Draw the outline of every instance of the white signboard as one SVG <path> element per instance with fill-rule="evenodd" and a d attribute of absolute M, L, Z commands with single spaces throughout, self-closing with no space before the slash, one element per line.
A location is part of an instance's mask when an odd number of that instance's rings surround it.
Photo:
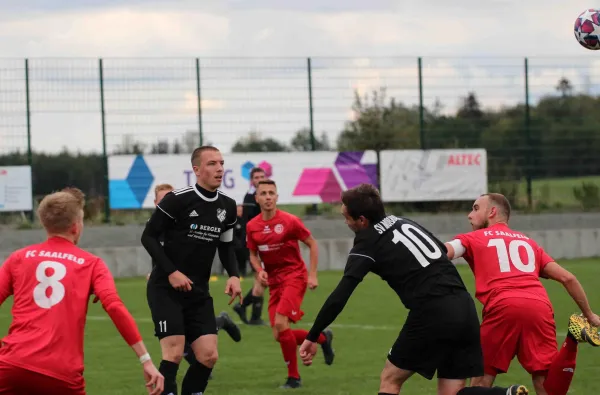
<path fill-rule="evenodd" d="M 377 159 L 375 151 L 353 152 L 323 152 L 242 153 L 224 154 L 225 170 L 221 190 L 241 204 L 250 187 L 250 170 L 255 167 L 262 167 L 268 176 L 278 184 L 279 204 L 300 204 L 330 202 L 339 202 L 341 192 L 361 183 L 377 184 Z M 112 209 L 154 208 L 154 186 L 167 182 L 177 188 L 193 185 L 196 181 L 191 165 L 189 153 L 182 155 L 126 155 L 109 157 L 109 185 L 110 205 Z"/>
<path fill-rule="evenodd" d="M 21 211 L 32 211 L 32 175 L 30 166 L 0 166 L 0 212 Z"/>
<path fill-rule="evenodd" d="M 396 150 L 382 151 L 380 157 L 381 165 L 380 169 L 382 186 L 381 190 L 383 201 L 390 202 L 439 201 L 462 200 L 473 200 L 482 194 L 487 192 L 488 185 L 487 178 L 487 155 L 485 149 L 440 149 L 438 150 Z"/>

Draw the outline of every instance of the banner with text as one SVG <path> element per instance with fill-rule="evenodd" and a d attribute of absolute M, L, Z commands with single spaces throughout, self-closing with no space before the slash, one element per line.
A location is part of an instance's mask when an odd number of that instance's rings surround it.
<path fill-rule="evenodd" d="M 487 192 L 487 155 L 485 149 L 440 149 L 438 150 L 396 150 L 382 151 L 380 155 L 381 186 L 382 199 L 387 202 L 442 201 L 457 200 L 472 200 Z"/>
<path fill-rule="evenodd" d="M 262 167 L 268 176 L 278 184 L 279 204 L 300 204 L 330 202 L 338 202 L 342 191 L 362 183 L 369 183 L 377 185 L 377 157 L 375 151 L 353 152 L 323 152 L 240 153 L 224 154 L 225 170 L 221 190 L 241 204 L 250 187 L 250 170 L 255 167 Z M 154 207 L 154 186 L 163 183 L 169 183 L 178 189 L 195 183 L 195 176 L 191 168 L 190 154 L 180 155 L 121 155 L 109 157 L 109 193 L 111 209 L 134 209 Z"/>
<path fill-rule="evenodd" d="M 32 211 L 32 174 L 30 166 L 0 166 L 0 212 L 23 211 Z"/>

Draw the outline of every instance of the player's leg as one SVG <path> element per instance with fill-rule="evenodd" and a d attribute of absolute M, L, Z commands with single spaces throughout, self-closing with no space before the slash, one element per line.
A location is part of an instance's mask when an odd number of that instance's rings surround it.
<path fill-rule="evenodd" d="M 252 307 L 251 316 L 249 322 L 250 325 L 259 325 L 257 326 L 265 325 L 265 322 L 261 319 L 262 315 L 264 299 L 264 295 L 266 287 L 258 280 L 258 277 L 255 277 L 254 285 L 252 289 Z"/>
<path fill-rule="evenodd" d="M 295 281 L 291 281 L 287 284 L 278 304 L 277 311 L 283 315 L 288 317 L 291 322 L 296 323 L 301 320 L 304 313 L 301 308 L 304 296 L 306 292 L 307 285 L 305 279 L 300 279 Z M 318 337 L 317 342 L 321 346 L 326 364 L 331 366 L 335 357 L 335 353 L 332 346 L 333 336 L 333 332 L 330 328 L 326 328 Z M 308 335 L 308 331 L 304 329 L 291 329 L 298 346 L 302 344 Z"/>
<path fill-rule="evenodd" d="M 399 394 L 402 386 L 414 373 L 414 372 L 401 369 L 396 366 L 388 359 L 385 364 L 380 376 L 380 385 L 378 395 L 395 395 Z"/>
<path fill-rule="evenodd" d="M 58 379 L 39 373 L 6 364 L 0 364 L 0 395 L 30 394 L 65 395 L 86 395 L 85 388 L 85 384 L 82 378 L 78 384 L 68 383 Z"/>
<path fill-rule="evenodd" d="M 179 365 L 183 357 L 185 342 L 185 335 L 184 320 L 182 306 L 179 300 L 179 295 L 175 294 L 178 291 L 164 287 L 158 287 L 149 283 L 147 287 L 147 296 L 153 322 L 154 322 L 155 334 L 158 338 L 160 343 L 162 358 L 159 368 L 160 373 L 164 376 L 165 380 L 164 394 L 177 394 L 177 385 L 176 381 Z"/>
<path fill-rule="evenodd" d="M 525 370 L 532 375 L 532 382 L 537 394 L 544 395 L 554 393 L 554 391 L 548 392 L 544 387 L 544 382 L 553 361 L 556 357 L 557 353 L 556 330 L 552 309 L 548 304 L 541 301 L 532 300 L 514 302 L 520 304 L 519 309 L 521 313 L 522 332 L 520 339 L 520 344 L 517 356 L 520 363 Z M 569 384 L 572 376 L 572 372 L 565 372 L 561 376 L 567 379 Z M 574 360 L 571 368 L 574 368 Z"/>
<path fill-rule="evenodd" d="M 189 395 L 203 393 L 206 389 L 212 370 L 216 364 L 218 359 L 218 354 L 217 345 L 218 341 L 217 334 L 217 326 L 215 318 L 212 298 L 206 298 L 189 300 L 184 307 L 185 327 L 186 338 L 191 342 L 191 346 L 195 359 L 188 369 L 182 383 L 182 395 Z"/>
<path fill-rule="evenodd" d="M 241 341 L 241 332 L 239 328 L 227 313 L 223 311 L 217 316 L 215 318 L 217 328 L 217 332 L 222 329 L 226 331 L 231 338 L 236 342 Z"/>
<path fill-rule="evenodd" d="M 484 371 L 484 376 L 480 375 L 472 378 L 471 382 L 471 386 L 491 387 L 493 384 L 498 374 L 506 373 L 512 360 L 517 353 L 521 331 L 521 322 L 522 318 L 520 314 L 514 312 L 520 308 L 515 307 L 508 302 L 499 304 L 485 312 L 480 329 L 480 338 L 483 355 Z"/>
<path fill-rule="evenodd" d="M 477 311 L 473 299 L 467 292 L 452 294 L 443 301 L 439 311 L 435 313 L 446 329 L 446 334 L 450 335 L 446 340 L 446 355 L 438 367 L 438 395 L 470 394 L 491 395 L 513 395 L 511 388 L 517 389 L 521 388 L 520 392 L 514 392 L 514 394 L 527 394 L 525 387 L 521 386 L 491 388 L 496 375 L 484 375 L 484 369 L 483 354 L 480 336 L 480 326 Z M 477 377 L 483 385 L 478 387 L 464 388 L 468 377 Z M 472 380 L 471 385 L 476 385 L 476 380 Z"/>
<path fill-rule="evenodd" d="M 542 377 L 543 386 L 549 395 L 566 395 L 574 375 L 578 348 L 578 343 L 588 341 L 588 333 L 597 333 L 581 315 L 577 314 L 572 314 L 569 320 L 568 331 L 567 336 L 555 358 L 554 358 L 545 378 Z"/>

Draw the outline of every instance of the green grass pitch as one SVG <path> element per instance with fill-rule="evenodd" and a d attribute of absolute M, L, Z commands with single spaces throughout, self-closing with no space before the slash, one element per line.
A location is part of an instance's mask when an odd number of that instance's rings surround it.
<path fill-rule="evenodd" d="M 312 367 L 300 366 L 304 386 L 293 393 L 312 395 L 377 394 L 379 375 L 387 354 L 403 323 L 407 312 L 389 286 L 371 273 L 358 288 L 333 326 L 336 358 L 332 366 L 325 366 L 320 351 Z M 236 344 L 224 332 L 219 335 L 219 361 L 213 373 L 214 378 L 209 383 L 207 394 L 247 395 L 254 394 L 277 394 L 285 391 L 277 388 L 286 379 L 286 370 L 278 343 L 273 340 L 270 327 L 257 328 L 241 325 L 242 341 Z M 96 304 L 90 304 L 85 343 L 85 353 L 87 389 L 90 395 L 141 395 L 145 393 L 142 382 L 142 370 L 133 353 L 126 345 L 101 307 Z M 125 303 L 137 320 L 144 339 L 156 363 L 160 362 L 160 352 L 153 331 L 145 296 L 145 282 L 143 278 L 117 280 L 119 292 Z M 600 349 L 581 344 L 575 376 L 570 394 L 600 394 Z M 593 308 L 600 312 L 600 260 L 562 261 L 563 266 L 575 273 L 584 285 Z M 336 285 L 341 276 L 341 272 L 324 272 L 319 274 L 320 286 L 316 291 L 307 291 L 304 305 L 305 317 L 298 326 L 307 328 L 326 298 Z M 560 341 L 564 338 L 568 316 L 578 308 L 559 284 L 543 280 L 554 305 Z M 413 375 L 403 390 L 403 394 L 434 394 L 436 386 L 435 380 L 429 381 Z M 514 359 L 509 373 L 498 377 L 497 384 L 525 383 L 531 390 L 530 379 Z M 228 297 L 223 294 L 225 280 L 220 278 L 210 284 L 217 311 L 232 311 L 227 305 Z M 0 319 L 5 332 L 10 322 L 10 299 L 0 310 Z M 467 266 L 461 266 L 459 270 L 469 288 L 473 293 L 473 277 Z M 180 381 L 187 368 L 185 360 L 180 367 Z M 247 279 L 241 283 L 245 291 L 251 286 L 251 282 Z"/>

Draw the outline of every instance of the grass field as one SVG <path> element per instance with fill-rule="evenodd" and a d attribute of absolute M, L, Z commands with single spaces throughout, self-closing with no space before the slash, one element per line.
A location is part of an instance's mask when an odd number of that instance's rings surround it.
<path fill-rule="evenodd" d="M 407 313 L 396 296 L 377 276 L 370 274 L 358 288 L 333 326 L 336 360 L 332 366 L 325 366 L 320 353 L 312 367 L 300 366 L 304 386 L 294 393 L 311 395 L 376 394 L 378 389 L 379 374 L 389 349 L 394 341 Z M 242 341 L 236 344 L 224 332 L 219 335 L 219 348 L 220 358 L 206 394 L 248 395 L 253 394 L 277 394 L 284 391 L 276 388 L 284 382 L 286 371 L 278 344 L 272 339 L 270 328 L 242 326 Z M 90 305 L 86 336 L 86 376 L 88 393 L 92 395 L 126 395 L 144 394 L 140 366 L 132 352 L 126 345 L 100 306 Z M 147 345 L 157 364 L 160 359 L 158 343 L 154 337 L 145 295 L 145 283 L 142 278 L 118 280 L 119 293 L 137 320 Z M 578 365 L 570 394 L 600 394 L 600 350 L 584 344 L 580 346 Z M 563 261 L 564 266 L 576 274 L 585 287 L 593 307 L 600 310 L 600 260 Z M 331 290 L 335 287 L 340 277 L 339 272 L 325 272 L 320 274 L 320 288 L 308 292 L 304 303 L 305 319 L 299 326 L 307 328 Z M 559 284 L 546 281 L 545 284 L 555 307 L 559 338 L 564 338 L 568 316 L 576 310 L 576 306 Z M 435 382 L 413 376 L 405 387 L 402 394 L 435 394 Z M 500 376 L 497 382 L 501 384 L 520 382 L 530 385 L 529 378 L 515 359 L 508 374 Z M 223 295 L 224 279 L 219 279 L 211 284 L 217 312 L 223 310 L 231 311 L 227 305 L 227 297 Z M 10 320 L 10 302 L 0 308 L 0 320 L 6 329 Z M 461 266 L 460 271 L 469 287 L 473 291 L 472 275 L 467 267 Z M 184 361 L 180 370 L 180 380 L 187 367 Z M 243 281 L 243 288 L 247 290 L 251 282 Z"/>

